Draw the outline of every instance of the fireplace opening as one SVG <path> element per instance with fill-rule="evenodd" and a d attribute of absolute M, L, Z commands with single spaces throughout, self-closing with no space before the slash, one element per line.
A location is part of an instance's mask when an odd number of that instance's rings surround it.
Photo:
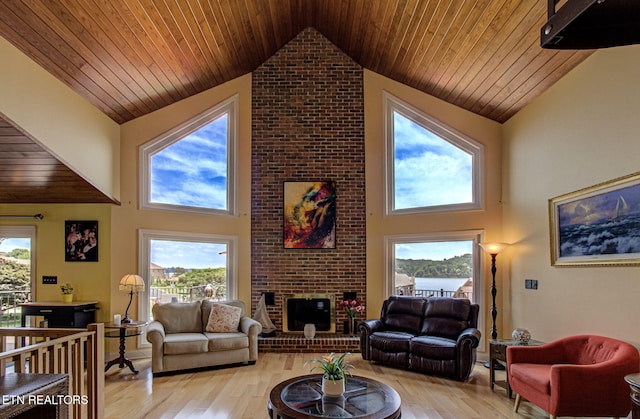
<path fill-rule="evenodd" d="M 283 332 L 303 332 L 305 324 L 310 323 L 314 324 L 317 332 L 326 332 L 335 333 L 335 296 L 327 294 L 293 294 L 285 297 L 283 321 Z"/>

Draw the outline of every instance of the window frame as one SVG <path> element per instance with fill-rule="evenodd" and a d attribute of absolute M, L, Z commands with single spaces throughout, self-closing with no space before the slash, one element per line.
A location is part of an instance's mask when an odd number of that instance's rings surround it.
<path fill-rule="evenodd" d="M 189 242 L 225 243 L 227 247 L 227 293 L 226 300 L 234 300 L 238 299 L 238 279 L 237 275 L 238 267 L 237 255 L 238 243 L 238 236 L 232 236 L 202 233 L 197 233 L 144 229 L 139 229 L 138 234 L 139 251 L 138 258 L 139 263 L 138 270 L 145 281 L 145 290 L 138 297 L 138 317 L 141 319 L 149 319 L 151 312 L 150 301 L 151 273 L 150 269 L 151 259 L 151 254 L 150 244 L 152 240 L 159 240 Z M 138 347 L 149 347 L 152 345 L 147 342 L 146 338 L 139 337 L 138 342 Z"/>
<path fill-rule="evenodd" d="M 147 209 L 198 214 L 230 216 L 236 216 L 236 173 L 238 96 L 237 94 L 205 111 L 172 129 L 143 144 L 139 148 L 140 209 Z M 212 122 L 227 113 L 227 168 L 226 209 L 206 208 L 182 205 L 152 202 L 150 198 L 151 192 L 151 159 L 152 155 L 175 143 Z"/>
<path fill-rule="evenodd" d="M 386 92 L 383 92 L 385 159 L 386 196 L 385 215 L 396 215 L 453 211 L 479 210 L 484 208 L 484 146 L 471 138 L 417 109 Z M 395 194 L 394 111 L 458 148 L 470 154 L 472 159 L 472 201 L 467 203 L 449 204 L 397 209 L 395 207 Z"/>
<path fill-rule="evenodd" d="M 395 235 L 384 235 L 384 282 L 383 299 L 386 300 L 393 294 L 395 277 L 395 245 L 403 243 L 441 242 L 448 241 L 472 241 L 473 281 L 473 289 L 472 302 L 478 303 L 481 308 L 486 307 L 485 302 L 485 298 L 486 280 L 483 274 L 484 270 L 484 263 L 483 252 L 479 247 L 479 243 L 483 243 L 484 230 L 463 230 L 457 231 Z M 485 317 L 482 308 L 479 313 L 478 324 L 478 330 L 485 330 Z M 484 350 L 484 340 L 481 340 L 479 348 L 480 352 Z"/>
<path fill-rule="evenodd" d="M 17 238 L 30 238 L 30 244 L 30 296 L 32 301 L 37 301 L 36 264 L 37 259 L 36 254 L 37 245 L 36 238 L 36 225 L 5 225 L 0 227 L 0 237 Z"/>

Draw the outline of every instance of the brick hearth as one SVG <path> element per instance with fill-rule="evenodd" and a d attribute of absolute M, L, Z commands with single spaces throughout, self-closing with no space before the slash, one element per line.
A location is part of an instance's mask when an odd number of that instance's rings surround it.
<path fill-rule="evenodd" d="M 308 352 L 329 353 L 333 352 L 338 353 L 348 352 L 355 353 L 360 353 L 359 341 L 359 337 L 340 334 L 327 334 L 319 333 L 312 339 L 306 339 L 302 334 L 284 333 L 277 333 L 276 337 L 258 337 L 259 352 L 297 352 L 301 353 Z"/>

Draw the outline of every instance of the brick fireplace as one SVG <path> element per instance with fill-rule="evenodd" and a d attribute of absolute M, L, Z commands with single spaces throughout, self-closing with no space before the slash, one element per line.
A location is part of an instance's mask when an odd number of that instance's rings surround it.
<path fill-rule="evenodd" d="M 252 73 L 252 232 L 251 303 L 254 310 L 262 293 L 271 292 L 275 294 L 274 305 L 267 307 L 269 316 L 276 326 L 279 350 L 288 351 L 340 349 L 339 338 L 352 345 L 353 339 L 343 335 L 343 323 L 347 318 L 339 305 L 347 292 L 366 305 L 365 203 L 364 104 L 363 69 L 313 28 L 306 28 Z M 326 181 L 336 182 L 336 249 L 284 249 L 283 244 L 283 181 Z M 289 336 L 282 333 L 284 296 L 303 293 L 331 294 L 335 299 L 335 313 L 336 333 L 319 333 L 315 347 L 313 342 L 304 342 L 305 349 L 289 339 L 300 339 L 300 334 Z M 321 339 L 334 339 L 322 344 Z M 264 341 L 262 350 L 268 346 Z"/>

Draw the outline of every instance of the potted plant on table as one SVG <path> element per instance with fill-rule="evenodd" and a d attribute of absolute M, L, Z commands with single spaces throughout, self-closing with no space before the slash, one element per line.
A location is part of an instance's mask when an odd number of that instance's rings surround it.
<path fill-rule="evenodd" d="M 66 303 L 68 303 L 72 302 L 73 298 L 73 294 L 74 288 L 70 282 L 66 282 L 65 284 L 60 285 L 60 289 L 62 294 L 62 301 Z"/>
<path fill-rule="evenodd" d="M 329 356 L 324 356 L 320 359 L 314 359 L 306 362 L 305 365 L 311 363 L 318 364 L 311 368 L 310 372 L 312 372 L 319 368 L 322 372 L 322 392 L 327 396 L 334 397 L 341 396 L 345 390 L 345 384 L 347 379 L 347 375 L 351 375 L 351 370 L 354 366 L 344 361 L 346 357 L 351 354 L 347 352 L 339 356 L 332 352 Z"/>

